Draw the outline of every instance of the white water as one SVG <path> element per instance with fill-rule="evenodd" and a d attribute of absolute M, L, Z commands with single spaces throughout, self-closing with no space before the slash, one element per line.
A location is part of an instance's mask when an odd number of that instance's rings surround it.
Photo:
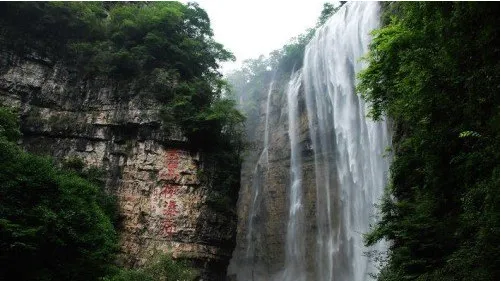
<path fill-rule="evenodd" d="M 257 235 L 254 230 L 255 222 L 257 215 L 258 210 L 259 212 L 260 193 L 262 188 L 263 174 L 267 172 L 269 165 L 269 120 L 271 96 L 273 88 L 274 80 L 271 80 L 269 87 L 267 97 L 264 134 L 263 149 L 255 166 L 252 177 L 252 185 L 253 197 L 249 212 L 247 233 L 246 237 L 247 243 L 246 256 L 246 260 L 254 260 L 256 244 L 259 243 Z"/>
<path fill-rule="evenodd" d="M 247 246 L 233 265 L 232 274 L 236 275 L 238 281 L 371 281 L 370 273 L 376 273 L 376 269 L 365 253 L 374 250 L 381 252 L 387 248 L 382 244 L 370 249 L 364 247 L 362 234 L 369 232 L 370 225 L 375 223 L 376 210 L 374 206 L 382 196 L 389 167 L 389 159 L 382 157 L 391 140 L 386 121 L 374 122 L 366 117 L 367 106 L 355 91 L 356 75 L 365 65 L 359 60 L 368 50 L 371 31 L 379 26 L 379 3 L 350 2 L 346 4 L 321 27 L 306 47 L 303 68 L 292 75 L 286 88 L 288 131 L 290 142 L 290 181 L 287 186 L 287 217 L 273 219 L 286 220 L 284 243 L 284 260 L 280 260 L 265 245 L 270 234 L 263 230 L 269 225 L 258 217 L 261 210 L 275 203 L 263 202 L 263 185 L 268 183 L 269 153 L 269 133 L 270 105 L 273 82 L 269 86 L 267 98 L 263 148 L 253 170 L 251 195 L 245 241 Z M 299 142 L 301 117 L 304 113 L 299 108 L 299 102 L 304 97 L 308 120 L 308 129 L 313 151 L 315 183 L 308 181 L 309 159 L 302 159 L 303 152 L 312 155 Z M 305 194 L 316 194 L 316 202 L 305 201 Z M 305 206 L 315 207 L 316 213 L 306 213 Z"/>
<path fill-rule="evenodd" d="M 303 69 L 303 75 L 310 132 L 314 153 L 317 196 L 316 281 L 355 281 L 370 280 L 369 273 L 376 271 L 364 253 L 370 250 L 364 247 L 362 234 L 368 232 L 370 224 L 374 222 L 375 205 L 382 195 L 389 163 L 383 156 L 384 150 L 390 143 L 386 122 L 374 122 L 366 118 L 366 103 L 355 93 L 356 75 L 364 66 L 359 59 L 367 53 L 371 30 L 378 28 L 379 16 L 379 7 L 377 2 L 350 2 L 342 7 L 316 34 L 306 48 Z"/>
<path fill-rule="evenodd" d="M 306 281 L 305 260 L 304 211 L 302 177 L 302 172 L 301 153 L 298 142 L 299 134 L 299 122 L 298 99 L 299 91 L 302 80 L 302 73 L 299 71 L 292 75 L 288 85 L 287 94 L 288 116 L 288 130 L 291 148 L 290 167 L 289 211 L 288 223 L 286 232 L 285 267 L 282 280 L 287 281 Z"/>
<path fill-rule="evenodd" d="M 272 89 L 273 91 L 274 78 L 270 83 L 268 92 L 267 97 L 266 109 L 265 126 L 265 132 L 264 138 L 263 151 L 266 151 L 265 157 L 266 161 L 266 165 L 268 168 L 269 162 L 269 120 L 270 108 Z"/>

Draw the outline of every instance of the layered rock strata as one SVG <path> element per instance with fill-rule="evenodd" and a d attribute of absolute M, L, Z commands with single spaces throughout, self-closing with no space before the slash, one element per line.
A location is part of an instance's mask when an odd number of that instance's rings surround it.
<path fill-rule="evenodd" d="M 35 55 L 18 56 L 7 50 L 0 50 L 0 104 L 17 108 L 21 119 L 22 138 L 19 143 L 29 152 L 51 156 L 58 160 L 77 156 L 88 166 L 95 166 L 105 171 L 106 190 L 117 195 L 122 216 L 121 231 L 122 261 L 129 266 L 139 266 L 158 251 L 172 252 L 175 257 L 188 257 L 200 268 L 202 280 L 224 280 L 226 268 L 234 246 L 236 219 L 232 212 L 222 213 L 211 209 L 207 202 L 210 191 L 199 179 L 201 161 L 198 151 L 190 151 L 182 134 L 175 128 L 165 129 L 158 115 L 159 107 L 154 98 L 132 81 L 123 82 L 101 77 L 81 77 L 78 72 L 60 63 Z"/>

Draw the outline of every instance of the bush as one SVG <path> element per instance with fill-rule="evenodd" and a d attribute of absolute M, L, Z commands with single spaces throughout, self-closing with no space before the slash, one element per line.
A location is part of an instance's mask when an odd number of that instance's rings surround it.
<path fill-rule="evenodd" d="M 189 266 L 188 262 L 184 260 L 174 260 L 169 254 L 162 254 L 153 259 L 151 262 L 142 268 L 138 269 L 127 269 L 119 271 L 117 274 L 103 279 L 103 281 L 193 281 L 197 276 L 197 272 Z"/>
<path fill-rule="evenodd" d="M 11 122 L 6 126 L 3 121 L 2 126 L 4 130 L 0 136 L 0 279 L 7 280 L 13 277 L 17 280 L 96 280 L 114 270 L 113 262 L 118 249 L 117 236 L 110 220 L 99 203 L 100 197 L 99 188 L 73 173 L 57 169 L 51 159 L 32 155 L 21 150 L 10 138 L 17 129 L 10 127 L 16 123 Z M 10 115 L 6 120 L 15 120 L 15 115 Z M 6 109 L 0 109 L 0 112 L 5 113 Z"/>

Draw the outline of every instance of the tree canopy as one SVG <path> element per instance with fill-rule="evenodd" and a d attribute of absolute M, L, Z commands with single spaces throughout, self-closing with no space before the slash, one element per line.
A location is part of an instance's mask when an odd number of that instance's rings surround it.
<path fill-rule="evenodd" d="M 0 4 L 0 35 L 8 46 L 22 53 L 28 53 L 33 50 L 79 70 L 82 77 L 89 79 L 101 75 L 117 80 L 135 82 L 136 93 L 144 93 L 154 97 L 162 106 L 161 114 L 164 128 L 168 130 L 174 126 L 180 128 L 188 139 L 192 149 L 203 151 L 207 162 L 205 168 L 230 165 L 233 179 L 238 178 L 240 158 L 242 124 L 244 119 L 235 107 L 234 101 L 222 95 L 228 88 L 219 71 L 219 62 L 234 59 L 233 55 L 214 39 L 208 15 L 197 3 L 168 2 L 5 2 Z M 237 191 L 239 181 L 231 180 L 231 187 L 218 181 L 211 184 L 216 189 Z M 229 162 L 221 163 L 227 157 Z"/>
<path fill-rule="evenodd" d="M 207 13 L 195 3 L 185 5 L 178 2 L 138 2 L 132 3 L 108 2 L 33 2 L 19 3 L 5 2 L 0 5 L 1 25 L 2 34 L 7 45 L 14 46 L 23 52 L 33 49 L 43 54 L 49 55 L 66 56 L 66 60 L 75 59 L 90 71 L 98 71 L 128 78 L 134 75 L 149 73 L 157 68 L 176 71 L 179 76 L 185 80 L 204 75 L 215 74 L 219 66 L 218 62 L 234 58 L 232 54 L 223 48 L 221 44 L 215 42 Z"/>
<path fill-rule="evenodd" d="M 499 65 L 499 3 L 475 2 L 399 2 L 386 5 L 385 25 L 374 33 L 374 39 L 367 56 L 368 68 L 361 73 L 358 89 L 371 104 L 371 117 L 378 119 L 385 114 L 395 122 L 394 158 L 391 170 L 391 178 L 387 193 L 381 204 L 382 219 L 367 236 L 368 245 L 384 238 L 392 242 L 387 262 L 379 276 L 379 280 L 499 280 Z"/>

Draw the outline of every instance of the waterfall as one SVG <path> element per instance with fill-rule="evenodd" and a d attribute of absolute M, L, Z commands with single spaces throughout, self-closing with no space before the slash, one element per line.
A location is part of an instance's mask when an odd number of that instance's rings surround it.
<path fill-rule="evenodd" d="M 316 242 L 316 279 L 322 281 L 343 280 L 350 281 L 369 280 L 369 273 L 374 271 L 369 259 L 363 253 L 369 250 L 364 247 L 362 234 L 368 232 L 375 213 L 374 206 L 382 195 L 389 163 L 382 155 L 389 142 L 387 126 L 385 122 L 373 122 L 366 117 L 367 108 L 365 102 L 355 93 L 356 75 L 364 66 L 360 59 L 368 50 L 371 30 L 378 28 L 379 16 L 379 7 L 377 2 L 352 2 L 345 5 L 320 28 L 306 48 L 303 69 L 304 88 L 309 122 L 309 130 L 314 152 L 317 198 L 316 207 L 317 227 Z"/>
<path fill-rule="evenodd" d="M 273 89 L 274 79 L 274 77 L 270 83 L 268 92 L 267 97 L 266 109 L 265 126 L 265 131 L 263 148 L 263 152 L 265 151 L 266 166 L 268 167 L 269 165 L 269 116 L 270 112 L 271 94 Z"/>
<path fill-rule="evenodd" d="M 234 253 L 230 273 L 239 281 L 365 281 L 371 279 L 370 274 L 378 272 L 366 253 L 374 251 L 383 253 L 387 247 L 382 243 L 372 248 L 364 247 L 363 234 L 368 232 L 377 212 L 375 206 L 382 196 L 389 168 L 389 160 L 383 156 L 391 138 L 386 121 L 374 122 L 367 117 L 367 105 L 355 91 L 356 75 L 364 66 L 361 57 L 368 52 L 371 31 L 377 28 L 379 23 L 379 6 L 377 2 L 351 2 L 342 6 L 315 34 L 306 47 L 302 68 L 291 75 L 288 80 L 280 76 L 277 81 L 287 80 L 288 85 L 277 85 L 277 93 L 285 92 L 277 96 L 278 110 L 270 113 L 270 101 L 274 82 L 270 82 L 267 98 L 263 148 L 255 165 L 252 159 L 247 172 L 252 174 L 249 193 L 243 192 L 242 198 L 248 198 L 239 208 L 248 217 L 244 240 L 236 243 L 246 245 Z M 274 147 L 276 161 L 269 165 L 269 148 Z M 273 128 L 269 128 L 270 114 L 272 114 Z M 270 142 L 270 133 L 275 137 Z M 290 155 L 287 147 L 290 142 Z"/>
<path fill-rule="evenodd" d="M 285 269 L 282 279 L 285 281 L 306 281 L 305 270 L 305 241 L 304 224 L 302 178 L 302 170 L 300 150 L 298 141 L 299 135 L 299 124 L 298 97 L 302 79 L 302 73 L 299 71 L 292 75 L 287 89 L 288 123 L 288 130 L 290 141 L 291 152 L 290 161 L 290 179 L 289 202 L 289 216 L 286 234 Z"/>
<path fill-rule="evenodd" d="M 247 235 L 246 237 L 247 241 L 246 260 L 251 261 L 255 255 L 255 249 L 256 239 L 256 234 L 254 230 L 255 222 L 259 208 L 260 198 L 264 173 L 266 173 L 269 166 L 269 120 L 271 97 L 274 82 L 274 78 L 270 83 L 267 96 L 264 134 L 263 149 L 255 166 L 252 176 L 252 185 L 253 197 L 249 212 Z"/>

